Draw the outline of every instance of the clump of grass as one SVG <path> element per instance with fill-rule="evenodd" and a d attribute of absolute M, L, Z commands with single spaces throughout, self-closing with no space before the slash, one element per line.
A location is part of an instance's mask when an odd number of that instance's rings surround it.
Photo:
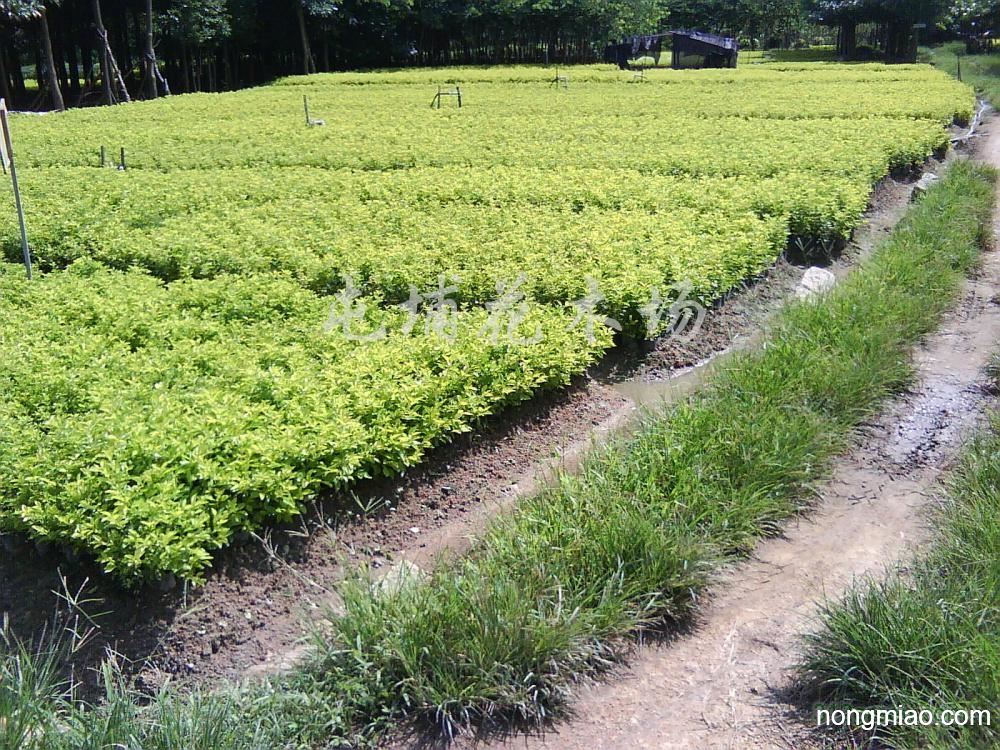
<path fill-rule="evenodd" d="M 800 670 L 805 696 L 820 705 L 870 710 L 901 707 L 917 710 L 995 710 L 1000 703 L 1000 532 L 1000 415 L 992 416 L 990 429 L 971 444 L 951 482 L 948 501 L 941 513 L 939 540 L 909 575 L 891 574 L 886 580 L 866 582 L 851 591 L 843 601 L 829 605 L 822 611 L 822 629 L 809 637 L 807 656 Z M 993 720 L 993 725 L 890 727 L 880 730 L 887 740 L 900 747 L 994 748 L 1000 745 L 1000 722 Z"/>
<path fill-rule="evenodd" d="M 0 750 L 31 750 L 42 745 L 37 744 L 37 739 L 50 732 L 53 719 L 51 709 L 52 705 L 62 697 L 58 685 L 58 660 L 53 651 L 45 649 L 34 650 L 12 638 L 7 629 L 6 624 L 0 631 Z"/>
<path fill-rule="evenodd" d="M 278 725 L 277 702 L 269 706 L 268 721 L 262 712 L 255 717 L 245 697 L 229 689 L 217 694 L 195 693 L 182 697 L 165 690 L 153 696 L 140 695 L 129 688 L 116 659 L 110 657 L 101 668 L 104 698 L 98 705 L 89 705 L 74 699 L 74 685 L 61 677 L 61 664 L 72 642 L 57 633 L 40 639 L 41 644 L 33 647 L 18 640 L 4 628 L 0 633 L 0 750 L 181 750 L 264 750 L 280 747 L 266 731 Z"/>
<path fill-rule="evenodd" d="M 297 695 L 293 690 L 274 695 L 269 684 L 255 689 L 252 694 L 227 685 L 216 691 L 176 694 L 166 686 L 154 694 L 136 692 L 124 675 L 120 657 L 111 650 L 99 668 L 102 687 L 101 700 L 93 705 L 80 699 L 72 677 L 65 677 L 64 669 L 70 658 L 89 641 L 98 628 L 84 610 L 90 602 L 82 598 L 83 588 L 72 592 L 62 580 L 61 607 L 32 644 L 21 640 L 12 632 L 6 619 L 0 622 L 0 750 L 218 750 L 273 750 L 297 746 L 284 744 Z"/>
<path fill-rule="evenodd" d="M 517 512 L 496 522 L 471 556 L 439 568 L 430 578 L 387 592 L 359 577 L 345 588 L 346 615 L 331 620 L 333 637 L 323 636 L 313 674 L 333 692 L 338 684 L 364 682 L 371 686 L 370 703 L 356 707 L 359 715 L 377 720 L 412 716 L 449 734 L 470 724 L 540 720 L 563 709 L 572 682 L 610 666 L 628 650 L 636 633 L 677 621 L 692 609 L 709 570 L 722 559 L 748 551 L 759 537 L 773 532 L 782 519 L 802 508 L 809 484 L 822 476 L 854 427 L 911 378 L 909 347 L 938 323 L 986 239 L 993 199 L 993 174 L 959 162 L 908 216 L 872 260 L 820 303 L 795 304 L 782 314 L 762 352 L 741 357 L 701 395 L 667 414 L 652 415 L 636 437 L 598 452 L 578 475 L 564 477 L 558 487 L 523 503 Z"/>

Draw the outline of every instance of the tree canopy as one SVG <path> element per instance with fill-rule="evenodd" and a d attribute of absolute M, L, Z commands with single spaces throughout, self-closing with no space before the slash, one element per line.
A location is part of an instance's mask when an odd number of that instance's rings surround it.
<path fill-rule="evenodd" d="M 942 18 L 948 11 L 949 0 L 806 0 L 806 6 L 819 21 L 830 23 L 837 23 L 843 20 L 851 20 L 857 22 L 865 22 L 934 23 Z"/>

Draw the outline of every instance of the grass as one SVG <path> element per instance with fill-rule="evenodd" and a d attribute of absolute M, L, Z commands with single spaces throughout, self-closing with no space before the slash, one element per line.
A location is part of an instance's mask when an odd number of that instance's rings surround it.
<path fill-rule="evenodd" d="M 1000 106 L 1000 54 L 966 55 L 964 42 L 952 42 L 938 47 L 928 48 L 922 51 L 928 60 L 937 67 L 957 77 L 961 67 L 961 79 L 973 87 L 977 93 L 996 107 Z"/>
<path fill-rule="evenodd" d="M 106 698 L 99 708 L 90 709 L 74 704 L 67 686 L 59 677 L 58 667 L 61 646 L 34 652 L 8 639 L 0 654 L 0 750 L 164 750 L 222 750 L 240 748 L 259 750 L 278 747 L 269 743 L 263 724 L 246 715 L 244 706 L 232 691 L 222 695 L 196 694 L 186 697 L 177 697 L 165 692 L 151 697 L 140 695 L 126 688 L 118 665 L 111 660 L 103 666 Z"/>
<path fill-rule="evenodd" d="M 651 415 L 635 437 L 598 451 L 577 475 L 563 477 L 558 486 L 522 503 L 516 512 L 498 520 L 468 557 L 442 564 L 427 580 L 411 579 L 388 591 L 359 574 L 343 588 L 346 613 L 327 622 L 312 662 L 279 684 L 179 700 L 164 694 L 142 711 L 109 671 L 109 703 L 83 712 L 65 698 L 65 686 L 36 688 L 16 675 L 25 653 L 10 649 L 2 660 L 13 677 L 0 680 L 0 695 L 11 696 L 0 728 L 14 726 L 22 706 L 41 705 L 24 749 L 68 747 L 55 727 L 122 725 L 126 734 L 103 735 L 105 744 L 134 731 L 142 748 L 206 747 L 198 728 L 219 733 L 213 748 L 313 747 L 372 741 L 407 717 L 448 735 L 467 726 L 541 721 L 566 709 L 570 687 L 580 678 L 594 676 L 627 655 L 640 633 L 672 626 L 693 610 L 710 571 L 724 561 L 747 552 L 761 536 L 776 533 L 783 518 L 804 509 L 811 484 L 824 476 L 833 457 L 849 442 L 852 429 L 911 379 L 910 345 L 935 327 L 988 237 L 995 175 L 961 161 L 917 205 L 865 265 L 819 302 L 794 303 L 781 313 L 760 352 L 736 357 L 702 394 L 669 412 Z M 165 726 L 181 729 L 166 738 Z M 187 745 L 169 744 L 181 735 Z"/>
<path fill-rule="evenodd" d="M 980 709 L 995 711 L 1000 704 L 1000 533 L 1000 414 L 993 414 L 989 430 L 971 444 L 951 482 L 948 500 L 940 515 L 938 541 L 909 575 L 894 574 L 884 581 L 870 581 L 856 587 L 843 601 L 826 606 L 822 616 L 822 628 L 808 638 L 808 652 L 800 673 L 806 696 L 821 707 L 872 710 L 900 707 L 917 710 Z M 1000 717 L 994 716 L 992 726 L 969 726 L 954 730 L 934 726 L 883 729 L 883 739 L 895 747 L 990 748 L 1000 747 Z"/>

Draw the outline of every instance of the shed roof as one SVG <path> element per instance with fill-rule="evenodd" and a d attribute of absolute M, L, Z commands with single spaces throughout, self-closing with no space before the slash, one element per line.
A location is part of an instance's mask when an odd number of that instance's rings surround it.
<path fill-rule="evenodd" d="M 672 33 L 676 42 L 678 37 L 682 39 L 686 39 L 700 44 L 718 48 L 719 52 L 729 52 L 738 50 L 738 44 L 736 39 L 708 33 L 693 31 L 678 30 Z"/>

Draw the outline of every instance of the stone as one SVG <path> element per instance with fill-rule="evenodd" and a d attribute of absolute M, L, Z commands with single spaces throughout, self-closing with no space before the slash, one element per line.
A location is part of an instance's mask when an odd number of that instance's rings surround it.
<path fill-rule="evenodd" d="M 796 297 L 799 299 L 808 299 L 825 293 L 831 290 L 836 284 L 836 276 L 828 270 L 817 267 L 810 267 L 805 273 L 796 290 Z"/>
<path fill-rule="evenodd" d="M 911 200 L 915 200 L 924 194 L 940 180 L 938 175 L 931 173 L 926 173 L 919 180 L 914 187 Z"/>
<path fill-rule="evenodd" d="M 421 582 L 427 578 L 428 574 L 417 565 L 407 560 L 402 560 L 388 568 L 378 583 L 378 592 L 383 595 L 392 595 L 407 587 Z"/>

